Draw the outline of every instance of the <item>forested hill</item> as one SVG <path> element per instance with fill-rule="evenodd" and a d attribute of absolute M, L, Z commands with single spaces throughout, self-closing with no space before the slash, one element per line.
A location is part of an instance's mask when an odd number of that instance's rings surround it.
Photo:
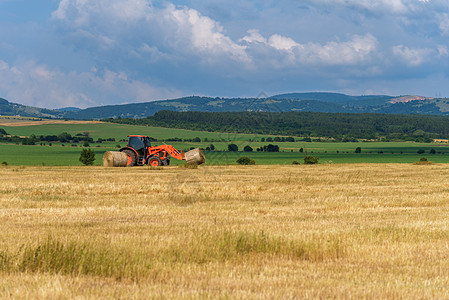
<path fill-rule="evenodd" d="M 153 115 L 162 110 L 167 110 L 183 112 L 188 111 L 217 112 L 243 112 L 247 111 L 260 112 L 319 112 L 342 113 L 383 113 L 422 114 L 445 115 L 449 114 L 449 99 L 435 99 L 413 96 L 398 97 L 384 96 L 351 96 L 334 93 L 295 93 L 274 96 L 267 98 L 222 98 L 200 97 L 195 96 L 169 100 L 130 104 L 95 107 L 73 112 L 66 112 L 65 117 L 72 119 L 100 119 L 113 117 L 132 118 L 140 118 Z"/>
<path fill-rule="evenodd" d="M 207 131 L 278 135 L 291 136 L 311 136 L 320 137 L 372 139 L 380 137 L 391 139 L 422 141 L 428 141 L 435 138 L 447 138 L 449 134 L 449 117 L 443 116 L 409 115 L 371 114 L 328 113 L 308 112 L 290 112 L 280 113 L 258 112 L 183 112 L 161 111 L 152 116 L 139 119 L 109 119 L 104 121 L 117 123 L 168 127 Z"/>
<path fill-rule="evenodd" d="M 225 98 L 199 97 L 195 96 L 176 99 L 119 105 L 112 105 L 79 109 L 73 107 L 56 110 L 45 109 L 27 106 L 0 99 L 0 115 L 18 115 L 31 117 L 50 118 L 82 119 L 86 120 L 110 118 L 141 118 L 153 115 L 159 111 L 164 110 L 178 111 L 227 112 L 243 112 L 247 111 L 260 112 L 315 112 L 348 113 L 422 114 L 443 115 L 449 115 L 449 99 L 431 98 L 412 96 L 393 97 L 384 95 L 370 96 L 352 96 L 335 93 L 314 92 L 316 93 L 296 93 L 277 95 L 266 98 Z"/>

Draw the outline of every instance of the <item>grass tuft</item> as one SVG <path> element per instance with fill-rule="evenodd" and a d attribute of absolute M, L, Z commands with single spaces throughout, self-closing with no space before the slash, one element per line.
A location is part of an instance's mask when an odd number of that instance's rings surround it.
<path fill-rule="evenodd" d="M 190 169 L 198 169 L 198 164 L 196 163 L 186 163 L 178 166 L 181 168 Z"/>

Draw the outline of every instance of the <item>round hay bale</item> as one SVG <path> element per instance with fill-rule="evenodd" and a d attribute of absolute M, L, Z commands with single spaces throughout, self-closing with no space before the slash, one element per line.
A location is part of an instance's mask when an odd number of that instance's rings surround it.
<path fill-rule="evenodd" d="M 206 161 L 205 156 L 201 148 L 197 148 L 195 149 L 194 149 L 185 153 L 186 162 L 189 163 L 203 164 Z"/>
<path fill-rule="evenodd" d="M 104 167 L 126 167 L 128 162 L 128 157 L 126 153 L 115 151 L 109 151 L 105 153 L 103 157 L 103 163 Z"/>

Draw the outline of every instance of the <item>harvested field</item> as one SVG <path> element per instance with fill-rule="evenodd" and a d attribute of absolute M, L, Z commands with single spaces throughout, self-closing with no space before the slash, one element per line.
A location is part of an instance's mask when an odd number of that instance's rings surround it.
<path fill-rule="evenodd" d="M 134 167 L 130 168 L 76 167 L 0 167 L 0 242 L 0 297 L 19 298 L 306 298 L 445 298 L 449 292 L 449 274 L 447 270 L 449 235 L 448 165 L 353 164 L 348 165 L 282 166 L 201 166 L 197 169 Z"/>

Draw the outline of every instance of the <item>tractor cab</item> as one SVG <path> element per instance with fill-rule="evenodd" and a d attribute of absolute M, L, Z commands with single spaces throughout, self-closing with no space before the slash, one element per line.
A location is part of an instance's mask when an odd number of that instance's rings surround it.
<path fill-rule="evenodd" d="M 129 147 L 133 149 L 137 152 L 139 156 L 144 156 L 145 158 L 148 147 L 152 147 L 151 146 L 150 140 L 148 136 L 130 135 L 127 147 Z"/>

